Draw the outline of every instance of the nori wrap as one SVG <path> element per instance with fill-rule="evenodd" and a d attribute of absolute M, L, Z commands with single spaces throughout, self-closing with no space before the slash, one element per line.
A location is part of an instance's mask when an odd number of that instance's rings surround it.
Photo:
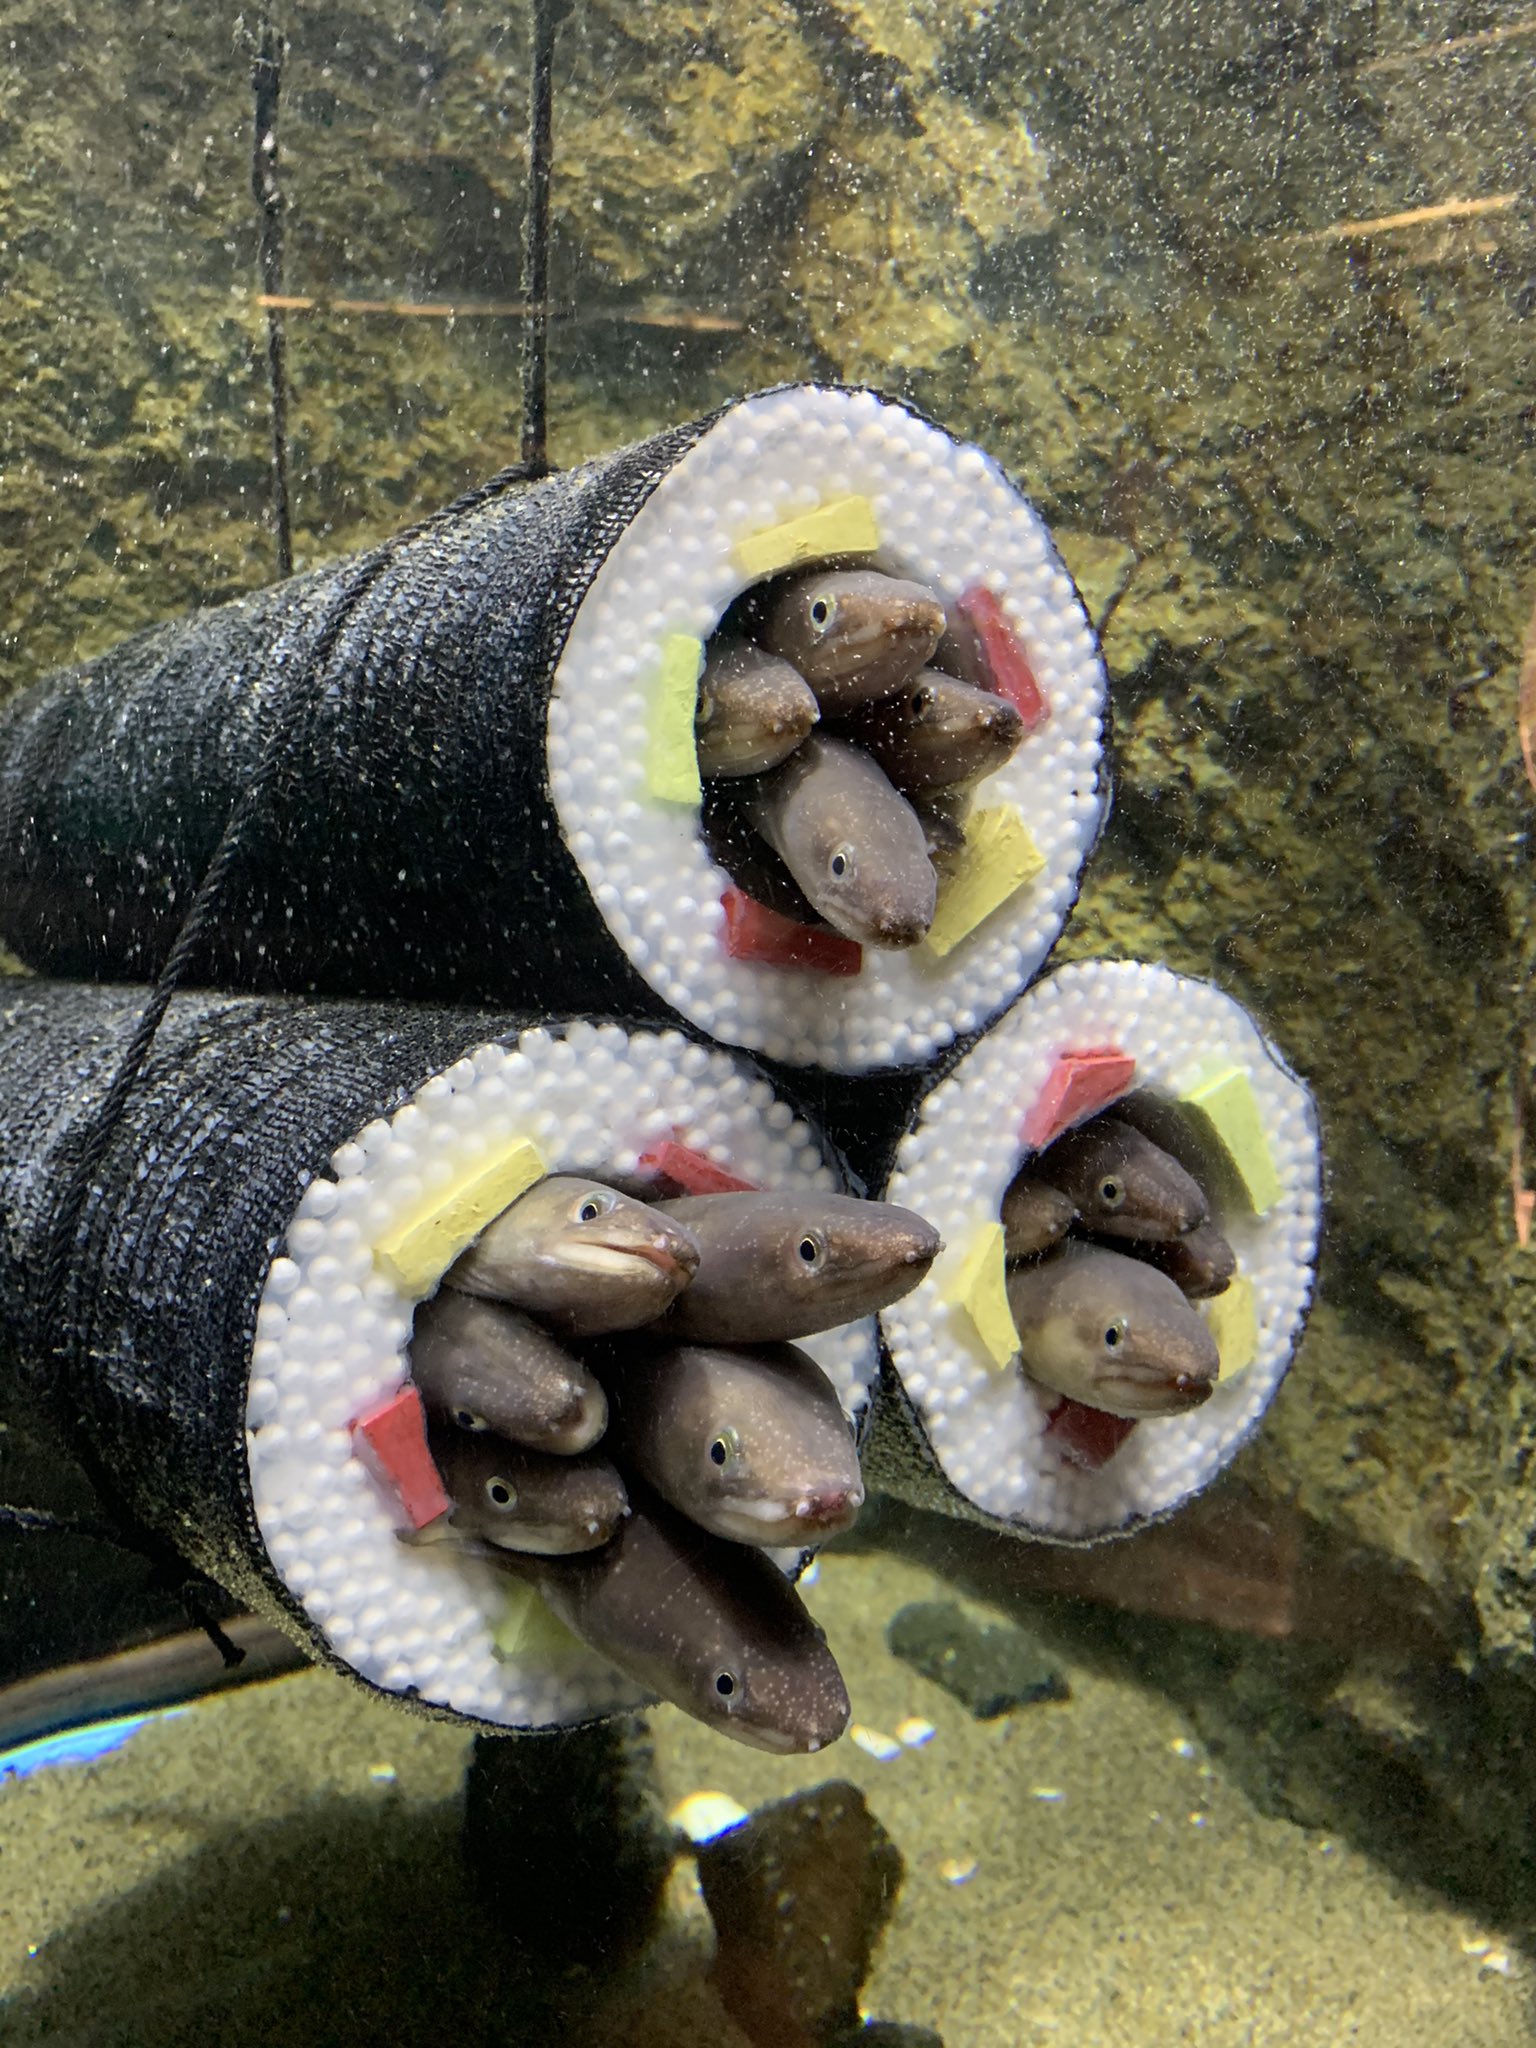
<path fill-rule="evenodd" d="M 1211 1481 L 1259 1425 L 1290 1364 L 1312 1294 L 1321 1210 L 1322 1156 L 1313 1099 L 1239 1004 L 1208 983 L 1135 961 L 1080 961 L 1047 975 L 927 1087 L 873 1191 L 919 1210 L 941 1230 L 947 1247 L 920 1288 L 880 1314 L 883 1362 L 864 1459 L 867 1483 L 919 1506 L 1029 1537 L 1083 1543 L 1126 1533 L 1167 1515 Z M 1197 1305 L 1216 1339 L 1222 1368 L 1211 1398 L 1187 1413 L 1138 1421 L 1123 1441 L 1098 1441 L 1098 1424 L 1019 1371 L 1005 1285 L 999 1201 L 1018 1169 L 1061 1132 L 1106 1109 L 1139 1127 L 1194 1174 L 1238 1260 L 1228 1289 Z M 1085 1420 L 1089 1443 L 1074 1441 Z"/>
<path fill-rule="evenodd" d="M 684 1017 L 720 1040 L 847 1072 L 916 1065 L 1002 1009 L 1037 972 L 1068 910 L 1101 813 L 1102 663 L 1082 606 L 1039 518 L 990 458 L 876 393 L 800 385 L 735 402 L 712 416 L 535 483 L 500 478 L 372 552 L 139 635 L 81 667 L 42 679 L 0 711 L 0 937 L 41 973 L 129 980 L 158 973 L 237 805 L 246 806 L 216 908 L 182 978 L 222 986 Z M 835 975 L 735 956 L 725 930 L 726 876 L 702 841 L 691 719 L 702 647 L 740 592 L 786 567 L 852 550 L 861 562 L 924 581 L 949 600 L 978 592 L 1013 636 L 1037 699 L 1038 723 L 976 798 L 978 826 L 945 920 L 944 950 L 866 951 L 857 973 Z"/>
<path fill-rule="evenodd" d="M 587 1022 L 552 1025 L 450 1010 L 198 994 L 174 1002 L 95 1174 L 54 1303 L 43 1282 L 59 1202 L 145 999 L 142 989 L 8 981 L 0 1031 L 0 1411 L 43 1409 L 103 1487 L 104 1505 L 333 1665 L 394 1696 L 505 1728 L 565 1724 L 636 1703 L 635 1687 L 545 1618 L 530 1593 L 440 1544 L 414 1550 L 397 1542 L 398 1504 L 361 1463 L 355 1426 L 401 1389 L 415 1302 L 432 1292 L 454 1249 L 441 1250 L 440 1220 L 488 1200 L 509 1160 L 533 1148 L 539 1171 L 561 1168 L 643 1179 L 646 1148 L 677 1143 L 765 1186 L 838 1186 L 841 1177 L 812 1130 L 741 1057 L 691 1042 L 680 1033 Z M 851 1420 L 860 1416 L 877 1361 L 873 1323 L 868 1319 L 805 1341 L 832 1377 Z"/>

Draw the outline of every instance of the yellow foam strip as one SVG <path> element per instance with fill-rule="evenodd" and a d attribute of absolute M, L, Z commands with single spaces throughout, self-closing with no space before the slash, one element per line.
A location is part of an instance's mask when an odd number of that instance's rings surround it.
<path fill-rule="evenodd" d="M 830 557 L 871 552 L 879 546 L 880 536 L 872 502 L 865 496 L 855 495 L 828 502 L 810 512 L 736 540 L 732 550 L 733 562 L 745 577 L 754 581 Z"/>
<path fill-rule="evenodd" d="M 541 1658 L 552 1652 L 568 1651 L 576 1646 L 574 1638 L 530 1586 L 508 1586 L 501 1615 L 490 1630 L 494 1654 L 501 1661 L 515 1661 L 522 1658 Z"/>
<path fill-rule="evenodd" d="M 1018 1338 L 1006 1296 L 1004 1232 L 1000 1222 L 983 1226 L 970 1245 L 959 1268 L 951 1297 L 969 1318 L 994 1367 L 1004 1369 L 1018 1351 Z"/>
<path fill-rule="evenodd" d="M 1204 1304 L 1205 1317 L 1220 1358 L 1220 1381 L 1224 1383 L 1248 1367 L 1257 1355 L 1259 1337 L 1255 1291 L 1251 1281 L 1239 1275 L 1234 1277 L 1225 1291 Z"/>
<path fill-rule="evenodd" d="M 680 634 L 667 634 L 661 642 L 660 661 L 652 686 L 645 778 L 649 793 L 660 800 L 697 807 L 703 801 L 695 735 L 698 683 L 704 661 L 704 647 L 697 638 Z"/>
<path fill-rule="evenodd" d="M 965 845 L 956 866 L 941 883 L 935 915 L 925 942 L 928 952 L 941 958 L 1044 869 L 1045 863 L 1016 807 L 1006 805 L 975 812 L 967 822 Z"/>
<path fill-rule="evenodd" d="M 1264 1214 L 1281 1198 L 1284 1189 L 1273 1162 L 1258 1102 L 1246 1071 L 1235 1064 L 1211 1070 L 1180 1098 L 1185 1104 L 1203 1115 L 1232 1159 L 1242 1179 L 1255 1213 Z"/>
<path fill-rule="evenodd" d="M 373 1249 L 377 1268 L 413 1299 L 420 1299 L 498 1214 L 548 1172 L 544 1157 L 530 1140 L 518 1139 L 490 1165 L 482 1165 L 449 1192 L 436 1198 L 430 1207 L 380 1241 Z"/>

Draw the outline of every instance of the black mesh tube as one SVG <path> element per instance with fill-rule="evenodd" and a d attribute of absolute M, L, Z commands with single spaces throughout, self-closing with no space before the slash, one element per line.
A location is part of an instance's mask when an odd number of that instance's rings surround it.
<path fill-rule="evenodd" d="M 320 1642 L 271 1565 L 253 1514 L 245 1445 L 246 1402 L 258 1304 L 273 1257 L 301 1195 L 337 1145 L 470 1045 L 517 1026 L 517 1020 L 451 1012 L 201 995 L 177 1000 L 107 1153 L 80 1225 L 57 1323 L 45 1319 L 34 1282 L 72 1150 L 107 1084 L 143 997 L 143 990 L 11 981 L 0 1017 L 0 1390 L 0 1405 L 43 1406 L 110 1489 L 109 1501 L 245 1603 Z"/>
<path fill-rule="evenodd" d="M 159 974 L 207 875 L 219 878 L 176 957 L 182 984 L 671 1016 L 797 1067 L 914 1068 L 1007 1004 L 1037 971 L 1068 909 L 1101 813 L 1102 666 L 1085 614 L 1037 514 L 988 456 L 876 393 L 802 384 L 751 397 L 570 472 L 527 483 L 505 475 L 370 553 L 141 634 L 84 665 L 40 680 L 0 710 L 0 939 L 39 973 L 126 980 Z M 919 959 L 898 948 L 855 947 L 856 963 L 786 964 L 713 854 L 703 826 L 694 730 L 695 685 L 710 641 L 742 592 L 798 563 L 846 555 L 921 580 L 947 601 L 991 606 L 1032 709 L 1029 733 L 973 799 L 978 824 Z"/>
<path fill-rule="evenodd" d="M 52 974 L 124 978 L 155 973 L 278 720 L 292 731 L 280 772 L 234 864 L 214 932 L 191 965 L 192 979 L 245 988 L 520 1001 L 602 1008 L 656 1006 L 608 936 L 564 844 L 550 806 L 544 746 L 549 683 L 574 611 L 613 540 L 706 421 L 532 485 L 513 483 L 435 521 L 394 549 L 355 603 L 346 602 L 358 564 L 346 561 L 242 600 L 146 631 L 82 667 L 46 678 L 10 703 L 0 721 L 0 931 L 27 964 Z M 344 622 L 313 674 L 305 666 L 341 610 Z"/>
<path fill-rule="evenodd" d="M 188 1565 L 334 1665 L 386 1693 L 500 1728 L 565 1725 L 635 1705 L 635 1687 L 531 1609 L 525 1587 L 462 1561 L 451 1545 L 401 1546 L 397 1534 L 441 1512 L 418 1421 L 412 1449 L 408 1368 L 414 1311 L 485 1222 L 542 1172 L 595 1172 L 644 1187 L 720 1166 L 761 1187 L 821 1187 L 842 1177 L 836 1156 L 750 1062 L 672 1029 L 327 1000 L 204 994 L 176 998 L 94 1172 L 52 1296 L 44 1276 L 70 1180 L 146 996 L 141 988 L 17 979 L 7 983 L 0 1031 L 0 1420 L 48 1423 L 94 1486 L 102 1520 L 159 1566 L 167 1585 Z M 872 1318 L 807 1338 L 854 1423 L 864 1420 L 878 1356 Z"/>

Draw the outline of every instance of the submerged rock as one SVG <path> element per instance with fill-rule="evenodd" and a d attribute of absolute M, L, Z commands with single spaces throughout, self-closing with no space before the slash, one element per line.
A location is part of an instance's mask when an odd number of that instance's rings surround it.
<path fill-rule="evenodd" d="M 713 1978 L 724 2006 L 757 2048 L 824 2048 L 829 2039 L 860 2039 L 857 1995 L 903 1879 L 903 1859 L 855 1786 L 837 1780 L 760 1809 L 749 1821 L 698 1847 L 700 1886 L 718 1934 Z"/>
<path fill-rule="evenodd" d="M 887 1628 L 887 1643 L 893 1654 L 960 1700 L 976 1719 L 994 1719 L 1026 1704 L 1070 1698 L 1068 1682 L 1032 1637 L 1010 1623 L 978 1623 L 957 1602 L 927 1601 L 908 1604 L 893 1617 Z"/>

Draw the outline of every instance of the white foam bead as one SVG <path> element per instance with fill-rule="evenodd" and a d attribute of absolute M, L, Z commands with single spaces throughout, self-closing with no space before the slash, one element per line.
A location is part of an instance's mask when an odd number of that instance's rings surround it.
<path fill-rule="evenodd" d="M 295 1261 L 285 1256 L 279 1256 L 273 1263 L 268 1272 L 265 1291 L 270 1300 L 262 1306 L 274 1305 L 275 1313 L 282 1313 L 276 1306 L 300 1284 L 300 1269 Z"/>
<path fill-rule="evenodd" d="M 273 1361 L 269 1358 L 263 1362 L 257 1355 L 263 1348 L 259 1345 L 253 1348 L 253 1365 L 258 1371 L 258 1376 L 253 1378 L 250 1384 L 247 1401 L 247 1420 L 250 1427 L 257 1428 L 276 1418 L 279 1403 L 277 1386 L 272 1378 L 265 1376 L 265 1371 L 270 1369 Z"/>
<path fill-rule="evenodd" d="M 258 1309 L 255 1326 L 258 1344 L 265 1342 L 278 1342 L 288 1329 L 290 1320 L 283 1305 L 278 1302 L 264 1301 Z"/>

